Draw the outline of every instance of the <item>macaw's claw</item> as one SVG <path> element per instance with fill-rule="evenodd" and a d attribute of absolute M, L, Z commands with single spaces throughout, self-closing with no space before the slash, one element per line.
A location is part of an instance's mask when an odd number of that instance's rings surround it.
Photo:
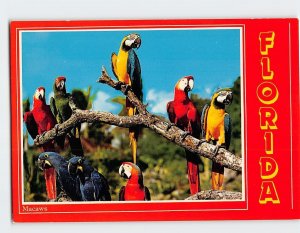
<path fill-rule="evenodd" d="M 126 96 L 128 92 L 131 88 L 131 86 L 126 84 L 125 85 L 125 89 L 124 93 Z"/>
<path fill-rule="evenodd" d="M 171 123 L 167 124 L 166 132 L 167 131 L 169 131 L 171 127 L 176 126 L 176 124 L 172 123 Z"/>
<path fill-rule="evenodd" d="M 118 81 L 115 85 L 115 89 L 117 90 L 121 90 L 121 86 L 125 84 L 124 83 L 120 81 Z"/>
<path fill-rule="evenodd" d="M 214 157 L 217 156 L 218 152 L 220 148 L 226 148 L 224 146 L 220 145 L 216 145 L 214 150 L 213 151 L 213 155 Z"/>
<path fill-rule="evenodd" d="M 42 138 L 47 132 L 48 131 L 44 131 L 41 135 Z"/>
<path fill-rule="evenodd" d="M 189 135 L 191 135 L 191 133 L 187 131 L 184 131 L 184 132 L 180 134 L 180 140 L 182 141 Z"/>
<path fill-rule="evenodd" d="M 198 148 L 202 143 L 207 142 L 205 139 L 199 139 L 199 143 L 198 141 L 197 146 Z"/>

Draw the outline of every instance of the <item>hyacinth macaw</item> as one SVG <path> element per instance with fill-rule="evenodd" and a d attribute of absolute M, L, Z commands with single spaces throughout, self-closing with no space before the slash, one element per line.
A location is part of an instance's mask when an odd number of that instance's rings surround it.
<path fill-rule="evenodd" d="M 212 141 L 217 147 L 215 153 L 217 154 L 219 146 L 226 147 L 224 148 L 229 149 L 231 137 L 231 119 L 229 114 L 225 110 L 225 106 L 232 103 L 233 97 L 232 91 L 228 88 L 223 88 L 225 89 L 220 89 L 213 94 L 210 105 L 206 104 L 202 111 L 201 119 L 202 131 L 202 135 L 207 142 Z M 221 164 L 213 162 L 212 167 L 212 190 L 222 190 L 222 188 L 224 177 L 224 168 Z"/>
<path fill-rule="evenodd" d="M 82 198 L 79 185 L 79 180 L 75 177 L 71 176 L 68 171 L 68 162 L 65 160 L 66 159 L 57 153 L 53 152 L 43 152 L 45 153 L 41 153 L 38 157 L 38 163 L 39 167 L 43 170 L 54 168 L 57 174 L 58 178 L 62 191 L 66 193 L 66 195 L 72 199 L 72 201 L 82 201 Z"/>
<path fill-rule="evenodd" d="M 78 178 L 80 182 L 80 188 L 81 194 L 83 201 L 111 201 L 111 198 L 109 190 L 109 186 L 106 178 L 91 166 L 89 164 L 87 160 L 81 157 L 74 157 L 69 160 L 68 165 L 68 170 L 69 174 Z"/>
<path fill-rule="evenodd" d="M 124 37 L 121 43 L 118 55 L 114 53 L 112 54 L 111 59 L 112 69 L 114 74 L 120 83 L 123 83 L 131 86 L 132 90 L 139 100 L 143 101 L 142 85 L 141 70 L 140 63 L 134 48 L 139 48 L 141 44 L 141 37 L 137 34 L 131 34 Z M 133 127 L 129 129 L 129 136 L 131 148 L 132 152 L 133 162 L 136 163 L 137 148 L 137 143 L 139 132 L 139 127 Z M 131 116 L 138 113 L 135 108 L 126 97 L 126 105 L 128 116 Z"/>
<path fill-rule="evenodd" d="M 121 177 L 128 179 L 126 186 L 124 186 L 120 189 L 119 196 L 119 200 L 122 201 L 150 201 L 151 199 L 149 189 L 145 186 L 144 186 L 142 173 L 140 169 L 136 164 L 129 162 L 123 162 L 119 169 L 119 173 Z"/>
<path fill-rule="evenodd" d="M 45 132 L 51 129 L 56 125 L 56 121 L 50 109 L 49 105 L 46 104 L 45 95 L 45 89 L 46 88 L 42 87 L 37 88 L 33 97 L 33 107 L 31 111 L 25 112 L 24 117 L 24 121 L 27 128 L 28 132 L 33 139 L 35 139 L 37 135 L 43 134 Z M 48 199 L 51 200 L 56 199 L 57 194 L 56 189 L 56 178 L 55 169 L 51 168 L 44 171 L 44 175 L 45 179 L 47 195 Z M 43 151 L 55 151 L 54 145 L 54 141 L 49 141 L 42 146 Z"/>
<path fill-rule="evenodd" d="M 194 80 L 192 76 L 185 76 L 178 81 L 175 86 L 174 95 L 174 100 L 167 103 L 167 109 L 169 120 L 173 123 L 178 127 L 191 135 L 196 138 L 200 138 L 201 127 L 200 120 L 200 116 L 196 108 L 193 103 L 188 96 L 188 92 L 192 90 L 194 85 Z M 190 188 L 190 193 L 194 194 L 201 191 L 200 185 L 199 170 L 199 165 L 200 161 L 200 157 L 187 150 L 186 151 L 187 167 L 189 184 Z"/>
<path fill-rule="evenodd" d="M 65 87 L 66 78 L 61 76 L 56 78 L 53 86 L 54 96 L 55 97 L 51 97 L 50 104 L 51 110 L 54 116 L 55 116 L 58 123 L 62 123 L 69 119 L 70 118 L 72 114 L 72 110 L 69 103 L 72 96 L 71 94 L 66 92 L 66 85 Z M 72 154 L 79 156 L 83 156 L 83 150 L 80 138 L 80 124 L 74 127 L 68 134 L 70 145 L 71 150 Z"/>

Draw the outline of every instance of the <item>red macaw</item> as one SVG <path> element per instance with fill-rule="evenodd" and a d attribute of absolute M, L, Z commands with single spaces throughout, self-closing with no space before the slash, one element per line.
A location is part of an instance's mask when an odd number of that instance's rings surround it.
<path fill-rule="evenodd" d="M 193 103 L 188 96 L 188 92 L 192 90 L 194 85 L 194 80 L 192 76 L 185 76 L 178 81 L 175 87 L 174 94 L 174 100 L 167 103 L 167 109 L 169 120 L 181 129 L 192 135 L 194 137 L 199 138 L 201 129 L 200 116 L 196 108 Z M 199 174 L 199 157 L 196 155 L 186 150 L 187 167 L 189 183 L 190 187 L 190 193 L 194 194 L 201 191 L 200 185 Z"/>
<path fill-rule="evenodd" d="M 56 125 L 56 121 L 50 109 L 49 105 L 46 104 L 45 97 L 45 89 L 46 88 L 42 87 L 37 88 L 33 97 L 33 107 L 31 111 L 25 112 L 24 117 L 24 121 L 28 131 L 31 137 L 35 139 L 37 135 L 43 134 L 46 131 L 50 130 Z M 54 168 L 45 169 L 44 173 L 46 184 L 47 195 L 49 200 L 56 199 L 57 195 L 56 190 L 56 174 Z M 50 141 L 42 146 L 43 151 L 55 151 L 54 146 L 54 141 Z"/>
<path fill-rule="evenodd" d="M 120 201 L 151 201 L 149 189 L 143 184 L 143 177 L 142 173 L 140 169 L 136 164 L 129 162 L 123 162 L 119 169 L 119 173 L 121 177 L 128 179 L 126 186 L 124 186 L 120 189 L 119 198 Z"/>

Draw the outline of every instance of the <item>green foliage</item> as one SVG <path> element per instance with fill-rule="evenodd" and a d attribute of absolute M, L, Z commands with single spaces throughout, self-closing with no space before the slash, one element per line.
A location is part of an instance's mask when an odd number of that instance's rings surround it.
<path fill-rule="evenodd" d="M 167 140 L 148 129 L 142 129 L 138 143 L 138 164 L 143 172 L 145 185 L 150 189 L 151 196 L 153 200 L 181 200 L 189 197 L 189 186 L 186 171 L 186 162 L 184 149 Z M 114 201 L 118 200 L 118 194 L 120 189 L 127 181 L 119 176 L 118 170 L 122 162 L 127 161 L 132 161 L 131 150 L 129 146 L 128 129 L 111 126 L 106 124 L 98 123 L 88 124 L 86 123 L 82 125 L 81 138 L 86 157 L 94 167 L 108 179 L 111 194 Z M 28 136 L 26 132 L 24 135 L 24 194 L 25 201 L 46 201 L 46 195 L 43 173 L 37 168 L 36 161 L 40 150 L 34 146 L 28 146 Z M 234 97 L 233 102 L 227 109 L 231 116 L 233 128 L 230 150 L 239 155 L 241 154 L 241 123 L 240 78 L 235 81 L 233 88 L 233 93 Z M 224 190 L 242 191 L 242 184 L 241 175 L 229 170 L 226 170 L 224 186 Z M 204 190 L 210 189 L 210 176 L 211 162 L 209 159 L 201 158 L 200 169 L 201 188 Z M 90 108 L 95 95 L 91 95 L 91 88 L 86 91 L 80 90 L 76 90 L 71 93 L 75 93 L 83 107 Z M 200 114 L 203 107 L 206 103 L 210 103 L 210 100 L 201 98 L 193 93 L 191 97 L 197 108 Z M 110 101 L 122 105 L 122 109 L 119 115 L 126 115 L 125 97 L 115 97 Z M 70 155 L 70 150 L 67 144 L 65 150 L 57 151 L 68 159 Z M 29 99 L 23 102 L 23 109 L 29 109 Z"/>
<path fill-rule="evenodd" d="M 232 120 L 232 137 L 231 141 L 230 150 L 234 152 L 237 155 L 241 156 L 241 105 L 240 84 L 240 77 L 238 77 L 234 83 L 233 88 L 232 86 L 233 96 L 233 100 L 231 104 L 227 107 L 227 111 L 230 115 Z"/>

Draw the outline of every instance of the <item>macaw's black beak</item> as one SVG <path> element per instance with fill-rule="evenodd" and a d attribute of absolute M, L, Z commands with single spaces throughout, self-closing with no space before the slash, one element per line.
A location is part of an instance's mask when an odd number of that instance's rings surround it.
<path fill-rule="evenodd" d="M 186 92 L 187 92 L 191 91 L 191 87 L 188 85 L 187 85 L 184 90 Z"/>
<path fill-rule="evenodd" d="M 125 176 L 125 170 L 123 166 L 122 165 L 119 169 L 119 172 L 120 176 L 125 178 L 126 174 Z"/>
<path fill-rule="evenodd" d="M 137 39 L 136 38 L 133 44 L 133 48 L 137 48 L 138 49 L 141 45 L 141 40 L 139 36 Z"/>
<path fill-rule="evenodd" d="M 76 171 L 77 169 L 75 168 L 77 167 L 71 164 L 68 164 L 68 173 L 71 175 L 76 175 Z"/>
<path fill-rule="evenodd" d="M 38 165 L 41 170 L 47 169 L 52 167 L 52 166 L 50 162 L 46 160 L 38 159 Z"/>
<path fill-rule="evenodd" d="M 229 105 L 231 102 L 232 104 L 233 96 L 232 92 L 229 92 L 226 97 L 224 101 L 224 104 Z"/>

